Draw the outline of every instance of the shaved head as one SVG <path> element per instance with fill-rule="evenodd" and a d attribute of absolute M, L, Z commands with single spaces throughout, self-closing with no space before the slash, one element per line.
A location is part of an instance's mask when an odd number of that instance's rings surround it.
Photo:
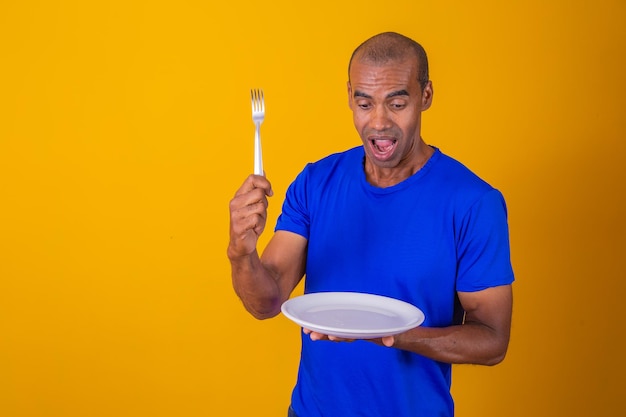
<path fill-rule="evenodd" d="M 418 82 L 423 90 L 429 80 L 428 61 L 426 53 L 424 49 L 420 44 L 405 36 L 394 32 L 385 32 L 374 36 L 365 41 L 355 49 L 350 59 L 348 70 L 349 75 L 352 64 L 354 60 L 364 63 L 376 65 L 385 65 L 391 63 L 398 62 L 413 58 L 417 60 L 418 68 Z"/>

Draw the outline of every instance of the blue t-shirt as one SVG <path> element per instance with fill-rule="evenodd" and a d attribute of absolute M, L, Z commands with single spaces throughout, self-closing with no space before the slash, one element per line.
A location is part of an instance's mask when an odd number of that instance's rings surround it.
<path fill-rule="evenodd" d="M 307 165 L 289 187 L 276 228 L 302 235 L 308 240 L 305 292 L 346 291 L 362 292 L 392 297 L 411 303 L 421 309 L 425 315 L 423 326 L 444 327 L 460 322 L 462 315 L 456 292 L 472 292 L 513 282 L 505 201 L 500 193 L 458 162 L 435 149 L 435 153 L 419 171 L 399 184 L 386 188 L 379 188 L 367 183 L 364 171 L 364 149 L 360 146 Z M 297 382 L 292 395 L 292 406 L 299 417 L 392 416 L 396 417 L 453 416 L 454 408 L 450 392 L 452 366 L 407 351 L 379 346 L 367 341 L 356 341 L 351 343 L 313 342 L 304 334 Z"/>

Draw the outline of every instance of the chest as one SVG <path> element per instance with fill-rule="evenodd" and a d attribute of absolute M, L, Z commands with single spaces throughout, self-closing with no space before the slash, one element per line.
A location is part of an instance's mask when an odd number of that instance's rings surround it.
<path fill-rule="evenodd" d="M 307 267 L 307 286 L 310 291 L 356 291 L 371 292 L 421 302 L 424 294 L 440 294 L 453 295 L 456 275 L 456 251 L 453 207 L 442 198 L 424 189 L 389 195 L 372 195 L 360 192 L 332 192 L 328 189 L 312 207 Z"/>

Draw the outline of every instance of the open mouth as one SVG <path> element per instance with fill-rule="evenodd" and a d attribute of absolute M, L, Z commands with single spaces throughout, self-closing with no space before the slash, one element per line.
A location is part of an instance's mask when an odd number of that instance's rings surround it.
<path fill-rule="evenodd" d="M 387 159 L 393 152 L 397 143 L 397 139 L 371 139 L 370 141 L 372 150 L 374 155 L 377 159 Z"/>

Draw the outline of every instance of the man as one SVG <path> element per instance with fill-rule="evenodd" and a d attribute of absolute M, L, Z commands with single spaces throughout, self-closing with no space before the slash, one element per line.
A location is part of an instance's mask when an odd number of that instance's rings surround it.
<path fill-rule="evenodd" d="M 249 175 L 230 203 L 230 241 L 227 252 L 232 268 L 233 287 L 248 311 L 258 319 L 274 317 L 305 274 L 305 292 L 352 291 L 393 297 L 414 304 L 426 314 L 423 325 L 394 336 L 353 341 L 304 330 L 298 379 L 292 395 L 290 413 L 299 417 L 368 416 L 452 416 L 454 412 L 450 389 L 452 363 L 495 365 L 503 360 L 508 346 L 511 322 L 513 273 L 510 262 L 506 206 L 501 194 L 459 163 L 421 139 L 421 113 L 430 107 L 434 89 L 429 79 L 427 56 L 420 45 L 398 33 L 382 33 L 367 40 L 356 49 L 350 60 L 348 85 L 349 105 L 363 145 L 307 165 L 290 186 L 274 234 L 260 258 L 255 245 L 266 224 L 267 197 L 273 195 L 270 183 L 262 176 Z"/>

